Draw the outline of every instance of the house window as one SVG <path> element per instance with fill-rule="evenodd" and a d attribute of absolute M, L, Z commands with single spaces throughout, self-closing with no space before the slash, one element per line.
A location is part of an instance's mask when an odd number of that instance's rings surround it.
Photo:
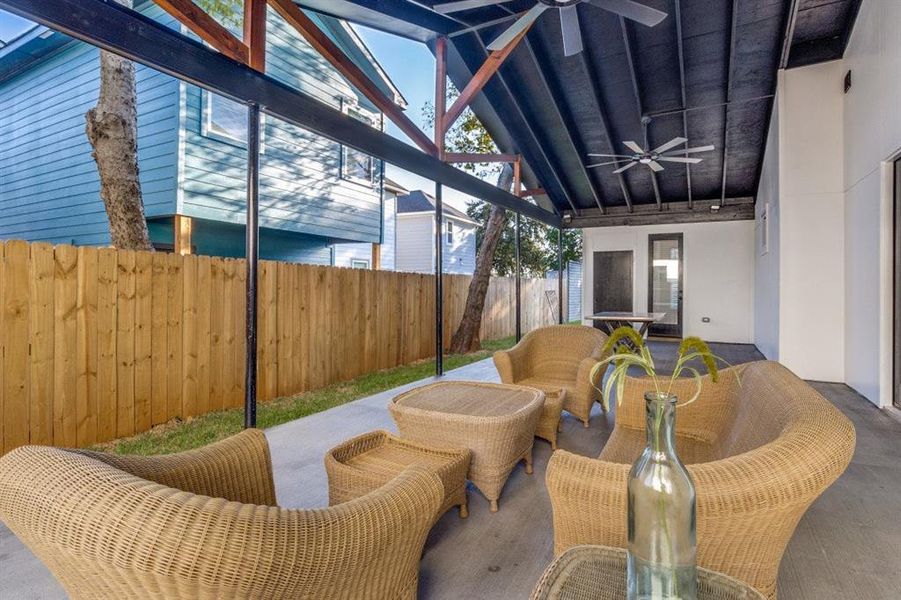
<path fill-rule="evenodd" d="M 356 149 L 341 145 L 341 178 L 370 186 L 376 185 L 376 160 L 371 156 Z M 346 114 L 371 126 L 375 126 L 375 120 L 361 111 L 342 103 L 342 108 Z"/>
<path fill-rule="evenodd" d="M 446 243 L 451 246 L 454 242 L 454 229 L 453 222 L 449 220 L 446 220 Z"/>
<path fill-rule="evenodd" d="M 370 269 L 370 261 L 363 259 L 353 259 L 351 262 L 351 267 L 355 269 Z"/>
<path fill-rule="evenodd" d="M 224 97 L 205 91 L 204 90 L 205 134 L 212 137 L 224 138 L 228 141 L 237 142 L 241 144 L 247 144 L 247 107 Z"/>

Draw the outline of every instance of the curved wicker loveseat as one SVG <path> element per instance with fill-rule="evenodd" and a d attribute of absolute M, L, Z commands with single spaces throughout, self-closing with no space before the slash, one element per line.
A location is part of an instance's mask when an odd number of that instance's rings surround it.
<path fill-rule="evenodd" d="M 36 446 L 21 447 L 0 458 L 0 518 L 50 569 L 73 599 L 174 598 L 194 599 L 231 598 L 356 598 L 409 599 L 416 598 L 419 562 L 426 537 L 444 495 L 439 478 L 423 467 L 411 467 L 385 486 L 361 498 L 328 509 L 290 510 L 276 507 L 270 456 L 265 436 L 259 430 L 250 430 L 197 451 L 162 457 L 125 457 Z"/>
<path fill-rule="evenodd" d="M 697 488 L 697 532 L 699 565 L 749 583 L 769 598 L 775 598 L 779 562 L 797 524 L 809 505 L 847 468 L 855 447 L 855 431 L 849 420 L 813 388 L 776 362 L 757 362 L 740 367 L 741 386 L 728 368 L 717 385 L 704 378 L 702 394 L 696 402 L 676 411 L 677 449 L 688 466 Z M 625 547 L 627 528 L 626 484 L 630 465 L 645 447 L 645 412 L 643 394 L 648 386 L 643 379 L 629 379 L 621 407 L 617 409 L 615 430 L 598 460 L 558 451 L 552 457 L 547 470 L 547 483 L 552 504 L 556 555 L 576 545 L 591 544 Z M 689 396 L 694 383 L 684 380 L 677 383 L 676 392 L 682 398 Z"/>
<path fill-rule="evenodd" d="M 608 337 L 598 329 L 580 325 L 556 325 L 536 329 L 525 335 L 520 342 L 508 351 L 498 351 L 492 356 L 503 383 L 514 384 L 541 389 L 546 393 L 556 392 L 562 389 L 567 390 L 563 408 L 581 420 L 588 428 L 591 408 L 601 398 L 589 379 L 590 371 L 602 358 L 601 354 Z"/>

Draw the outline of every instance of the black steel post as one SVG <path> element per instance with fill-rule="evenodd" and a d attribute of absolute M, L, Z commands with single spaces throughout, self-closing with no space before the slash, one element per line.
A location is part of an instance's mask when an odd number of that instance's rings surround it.
<path fill-rule="evenodd" d="M 259 224 L 258 220 L 259 204 L 260 105 L 251 104 L 248 109 L 247 128 L 247 206 L 246 229 L 246 256 L 247 262 L 246 285 L 246 352 L 245 375 L 245 428 L 256 428 L 257 414 L 257 316 L 258 296 Z"/>
<path fill-rule="evenodd" d="M 518 211 L 515 215 L 515 338 L 518 343 L 521 339 L 522 335 L 521 310 L 521 255 L 520 251 L 521 241 L 521 216 Z"/>
<path fill-rule="evenodd" d="M 435 362 L 436 376 L 443 376 L 443 365 L 443 197 L 443 187 L 441 183 L 436 183 L 435 194 L 435 278 L 436 284 L 435 288 L 436 322 L 436 353 Z"/>
<path fill-rule="evenodd" d="M 558 259 L 558 324 L 564 324 L 563 296 L 564 285 L 563 282 L 564 270 L 563 247 L 563 239 L 564 231 L 561 227 L 558 231 L 558 249 L 557 247 Z"/>

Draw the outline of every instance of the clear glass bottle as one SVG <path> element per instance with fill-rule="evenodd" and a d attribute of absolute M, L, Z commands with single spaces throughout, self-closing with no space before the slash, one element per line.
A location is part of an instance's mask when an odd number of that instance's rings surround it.
<path fill-rule="evenodd" d="M 648 391 L 645 395 L 647 414 L 647 446 L 630 471 L 628 482 L 628 540 L 627 583 L 629 600 L 695 600 L 697 596 L 696 543 L 696 498 L 694 484 L 685 466 L 677 456 L 675 445 L 675 409 L 677 400 L 675 396 Z"/>

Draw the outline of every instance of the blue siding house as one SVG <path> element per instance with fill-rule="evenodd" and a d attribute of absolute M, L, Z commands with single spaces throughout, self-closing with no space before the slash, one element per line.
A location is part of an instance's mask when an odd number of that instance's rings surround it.
<path fill-rule="evenodd" d="M 38 25 L 0 49 L 0 237 L 85 245 L 107 245 L 110 239 L 104 206 L 99 197 L 99 180 L 85 132 L 85 113 L 96 104 L 99 85 L 99 50 Z M 243 257 L 246 186 L 246 107 L 138 64 L 137 68 L 139 169 L 145 209 L 152 241 L 161 250 L 175 247 L 175 229 L 190 233 L 189 246 L 194 253 Z M 260 248 L 262 258 L 325 264 L 331 263 L 335 243 L 382 243 L 382 166 L 370 157 L 267 115 L 263 119 L 261 167 Z M 267 74 L 380 129 L 384 123 L 380 112 L 271 9 L 268 18 Z M 404 100 L 348 23 L 313 13 L 309 16 L 391 97 L 403 107 Z M 181 26 L 153 2 L 137 2 L 143 13 L 172 27 Z"/>

